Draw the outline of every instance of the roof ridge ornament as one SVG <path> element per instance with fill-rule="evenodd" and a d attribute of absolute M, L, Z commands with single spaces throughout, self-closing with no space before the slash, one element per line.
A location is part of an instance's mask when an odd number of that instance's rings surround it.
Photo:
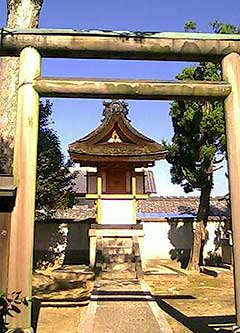
<path fill-rule="evenodd" d="M 110 143 L 121 143 L 123 142 L 119 136 L 116 130 L 115 129 L 112 133 L 112 135 L 110 139 L 107 141 Z"/>
<path fill-rule="evenodd" d="M 102 113 L 103 117 L 105 117 L 109 115 L 109 114 L 113 114 L 120 113 L 127 117 L 128 113 L 128 102 L 127 104 L 124 100 L 120 100 L 114 99 L 112 101 L 108 102 L 104 100 L 103 103 L 104 108 Z"/>

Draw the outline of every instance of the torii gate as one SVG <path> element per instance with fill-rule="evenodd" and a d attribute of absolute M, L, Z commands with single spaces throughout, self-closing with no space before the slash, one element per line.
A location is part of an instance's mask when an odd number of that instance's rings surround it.
<path fill-rule="evenodd" d="M 8 291 L 22 290 L 23 295 L 31 297 L 31 287 L 35 197 L 39 104 L 39 97 L 113 98 L 166 100 L 173 99 L 183 99 L 224 100 L 225 106 L 230 184 L 231 205 L 233 236 L 235 292 L 237 323 L 240 327 L 240 284 L 236 282 L 240 280 L 240 35 L 228 35 L 189 33 L 146 33 L 58 30 L 29 29 L 25 30 L 1 30 L 0 56 L 20 56 L 20 66 L 18 96 L 17 121 L 14 155 L 14 182 L 17 187 L 16 205 L 11 217 L 11 228 Z M 99 79 L 78 79 L 41 77 L 41 57 L 144 60 L 207 61 L 222 61 L 223 81 L 216 82 L 184 81 L 179 82 L 163 81 Z M 30 307 L 15 318 L 13 325 L 24 328 L 30 327 Z"/>

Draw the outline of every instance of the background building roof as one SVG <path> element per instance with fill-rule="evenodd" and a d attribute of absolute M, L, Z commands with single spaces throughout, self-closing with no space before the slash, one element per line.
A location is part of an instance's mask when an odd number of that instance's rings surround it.
<path fill-rule="evenodd" d="M 137 216 L 137 220 L 148 221 L 156 221 L 164 219 L 195 218 L 197 214 L 199 199 L 198 197 L 151 197 L 148 199 L 138 201 Z M 88 219 L 94 219 L 96 216 L 96 207 L 90 205 L 88 201 L 82 198 L 82 203 L 76 204 L 72 209 L 62 210 L 58 210 L 53 218 L 60 219 L 80 221 Z M 229 218 L 229 210 L 226 201 L 221 198 L 217 197 L 211 199 L 209 216 L 209 220 L 216 221 L 224 220 Z"/>
<path fill-rule="evenodd" d="M 146 200 L 138 200 L 138 213 L 137 217 L 140 219 L 171 218 L 193 218 L 197 216 L 197 212 L 199 203 L 199 197 L 176 197 L 151 197 Z M 229 209 L 227 205 L 226 201 L 219 197 L 215 197 L 210 200 L 209 220 L 219 220 L 229 218 Z"/>

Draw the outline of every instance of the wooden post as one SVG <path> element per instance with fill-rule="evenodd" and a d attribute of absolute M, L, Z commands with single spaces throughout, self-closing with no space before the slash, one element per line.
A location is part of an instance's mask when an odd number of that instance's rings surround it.
<path fill-rule="evenodd" d="M 136 194 L 137 194 L 136 191 L 136 176 L 132 176 L 132 193 L 133 197 L 132 202 L 133 206 L 132 215 L 132 223 L 136 224 L 136 211 L 137 207 Z"/>
<path fill-rule="evenodd" d="M 97 223 L 100 224 L 101 224 L 102 220 L 102 207 L 101 202 L 102 186 L 102 178 L 103 177 L 99 176 L 97 178 L 97 197 L 98 195 L 97 202 Z"/>
<path fill-rule="evenodd" d="M 90 241 L 89 258 L 89 264 L 91 269 L 94 269 L 96 257 L 96 249 L 97 241 L 97 237 L 95 236 L 90 235 Z"/>
<path fill-rule="evenodd" d="M 0 289 L 6 292 L 7 288 L 8 272 L 9 252 L 10 229 L 10 222 L 11 214 L 9 213 L 0 213 Z"/>
<path fill-rule="evenodd" d="M 224 79 L 230 83 L 232 87 L 232 93 L 226 98 L 225 103 L 226 130 L 227 138 L 228 160 L 229 176 L 230 184 L 231 212 L 232 221 L 233 241 L 234 271 L 235 295 L 235 300 L 237 320 L 237 325 L 240 326 L 240 266 L 240 197 L 240 55 L 236 53 L 231 53 L 224 58 L 222 63 L 223 75 Z"/>
<path fill-rule="evenodd" d="M 11 226 L 10 249 L 8 291 L 22 291 L 22 296 L 31 298 L 32 290 L 32 270 L 33 248 L 33 241 L 35 210 L 36 167 L 37 161 L 37 149 L 39 118 L 39 97 L 32 84 L 35 77 L 40 76 L 41 58 L 37 50 L 31 47 L 25 47 L 20 55 L 19 86 L 18 90 L 17 123 L 15 140 L 14 159 L 14 181 L 17 188 L 16 206 L 12 214 Z M 11 320 L 10 324 L 12 328 L 20 327 L 27 330 L 31 325 L 31 302 L 28 307 L 23 306 L 20 313 Z"/>

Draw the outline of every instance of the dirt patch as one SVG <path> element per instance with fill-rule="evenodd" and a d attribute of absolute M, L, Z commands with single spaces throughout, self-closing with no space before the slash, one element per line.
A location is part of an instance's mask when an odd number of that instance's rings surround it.
<path fill-rule="evenodd" d="M 231 270 L 218 268 L 207 268 L 206 272 L 211 275 L 203 274 L 194 274 L 165 276 L 163 275 L 156 279 L 156 277 L 152 280 L 148 276 L 148 283 L 157 300 L 158 304 L 164 311 L 174 333 L 186 333 L 193 332 L 197 333 L 230 332 L 235 320 L 234 315 L 235 314 L 234 303 L 233 275 Z"/>
<path fill-rule="evenodd" d="M 78 327 L 83 310 L 89 302 L 90 297 L 94 281 L 93 282 L 94 274 L 88 268 L 77 266 L 72 267 L 68 266 L 57 270 L 49 270 L 34 272 L 33 277 L 33 293 L 32 316 L 32 325 L 34 329 L 34 332 L 41 333 L 63 332 L 63 329 L 65 333 L 75 333 L 78 331 Z"/>
<path fill-rule="evenodd" d="M 74 308 L 68 307 L 41 307 L 39 315 L 38 323 L 36 333 L 51 333 L 58 332 L 73 333 L 77 333 L 77 329 L 79 324 L 81 314 L 83 310 L 78 307 Z"/>

